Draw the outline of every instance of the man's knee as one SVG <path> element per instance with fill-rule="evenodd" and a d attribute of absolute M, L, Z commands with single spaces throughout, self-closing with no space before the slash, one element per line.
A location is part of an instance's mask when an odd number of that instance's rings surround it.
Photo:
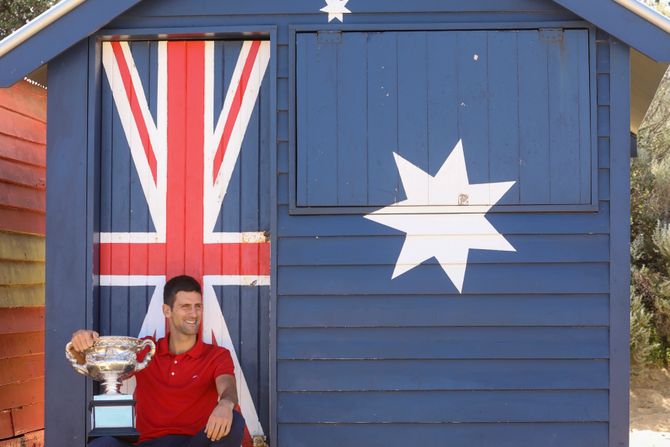
<path fill-rule="evenodd" d="M 212 442 L 211 447 L 220 447 L 237 446 L 241 445 L 242 440 L 244 435 L 245 421 L 242 415 L 238 411 L 233 411 L 233 419 L 232 423 L 231 428 L 227 436 L 220 440 L 215 442 Z"/>
<path fill-rule="evenodd" d="M 91 441 L 87 444 L 87 447 L 127 447 L 130 445 L 115 438 L 108 436 L 104 436 L 102 437 L 96 438 Z"/>

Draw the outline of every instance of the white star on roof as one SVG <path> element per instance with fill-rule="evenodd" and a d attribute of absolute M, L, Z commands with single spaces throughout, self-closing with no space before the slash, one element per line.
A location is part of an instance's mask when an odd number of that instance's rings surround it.
<path fill-rule="evenodd" d="M 320 9 L 320 11 L 328 13 L 328 23 L 335 19 L 340 20 L 338 21 L 343 22 L 343 15 L 352 12 L 345 7 L 349 0 L 325 0 L 328 5 Z"/>
<path fill-rule="evenodd" d="M 474 249 L 508 251 L 516 251 L 512 245 L 495 229 L 485 217 L 485 213 L 514 185 L 515 181 L 475 184 L 469 183 L 461 140 L 459 141 L 436 175 L 432 176 L 395 153 L 394 155 L 407 199 L 364 216 L 368 219 L 406 233 L 406 237 L 391 278 L 396 278 L 431 258 L 435 257 L 458 291 L 462 292 L 469 250 Z M 402 210 L 405 206 L 456 205 L 462 204 L 464 199 L 473 204 L 491 204 L 483 206 L 483 211 L 478 213 L 420 214 L 404 214 Z"/>

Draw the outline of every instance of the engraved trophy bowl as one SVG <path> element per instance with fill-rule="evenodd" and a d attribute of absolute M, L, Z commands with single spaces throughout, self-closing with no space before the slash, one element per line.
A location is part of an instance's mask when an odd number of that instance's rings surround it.
<path fill-rule="evenodd" d="M 90 404 L 92 429 L 89 435 L 89 439 L 102 436 L 114 436 L 127 441 L 134 442 L 138 439 L 139 435 L 135 428 L 135 401 L 131 396 L 120 393 L 122 382 L 147 366 L 155 353 L 155 344 L 151 339 L 142 340 L 134 337 L 118 336 L 101 336 L 95 340 L 94 345 L 83 352 L 85 364 L 78 363 L 78 356 L 71 343 L 67 344 L 65 350 L 66 357 L 77 372 L 90 377 L 94 380 L 102 382 L 103 394 L 94 396 Z M 151 348 L 141 362 L 137 360 L 137 354 L 147 348 Z"/>
<path fill-rule="evenodd" d="M 95 342 L 93 346 L 85 351 L 85 364 L 79 364 L 74 353 L 74 349 L 71 343 L 66 344 L 66 356 L 76 371 L 102 383 L 103 390 L 106 395 L 120 394 L 120 389 L 123 381 L 131 377 L 137 372 L 145 368 L 151 360 L 155 352 L 155 344 L 151 339 L 142 340 L 134 337 L 118 336 L 101 336 Z M 136 354 L 146 348 L 149 345 L 150 349 L 142 362 L 137 362 Z"/>

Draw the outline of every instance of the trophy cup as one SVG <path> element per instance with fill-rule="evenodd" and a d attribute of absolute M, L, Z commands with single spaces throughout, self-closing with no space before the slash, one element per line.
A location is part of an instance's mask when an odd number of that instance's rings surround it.
<path fill-rule="evenodd" d="M 94 396 L 93 400 L 90 405 L 92 421 L 91 425 L 92 429 L 89 433 L 89 439 L 104 436 L 113 436 L 123 440 L 133 442 L 137 441 L 139 434 L 135 428 L 135 402 L 132 396 L 119 393 L 122 382 L 147 366 L 155 352 L 155 343 L 150 339 L 143 340 L 131 337 L 119 336 L 102 336 L 95 340 L 95 344 L 84 352 L 85 364 L 78 363 L 72 343 L 66 344 L 65 353 L 67 358 L 77 372 L 90 377 L 94 380 L 102 382 L 103 394 Z M 150 350 L 141 363 L 137 361 L 136 354 L 149 346 Z"/>

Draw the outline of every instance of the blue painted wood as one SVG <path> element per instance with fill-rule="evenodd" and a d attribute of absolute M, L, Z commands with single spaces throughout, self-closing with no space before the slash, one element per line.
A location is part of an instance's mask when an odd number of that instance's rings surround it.
<path fill-rule="evenodd" d="M 519 32 L 507 32 L 487 33 L 488 61 L 487 65 L 488 91 L 488 112 L 490 122 L 494 124 L 489 126 L 489 154 L 490 158 L 489 177 L 491 181 L 505 181 L 512 179 L 519 179 L 498 203 L 503 204 L 514 204 L 525 203 L 520 200 L 520 165 L 521 155 L 519 145 L 520 136 L 519 83 L 519 73 L 526 70 L 526 66 L 520 65 L 518 60 Z M 522 33 L 522 40 L 528 40 L 527 33 Z M 536 61 L 528 65 L 537 65 Z M 539 102 L 536 97 L 533 102 Z"/>
<path fill-rule="evenodd" d="M 92 244 L 93 231 L 92 210 L 88 209 L 87 189 L 93 186 L 88 183 L 87 141 L 88 135 L 86 127 L 81 125 L 88 118 L 88 66 L 79 62 L 88 59 L 89 49 L 86 40 L 52 61 L 49 81 L 54 91 L 64 93 L 53 95 L 48 101 L 47 119 L 50 127 L 47 136 L 47 144 L 50 149 L 47 154 L 49 188 L 47 192 L 47 233 L 58 236 L 48 238 L 46 264 L 46 317 L 45 362 L 47 372 L 45 386 L 45 422 L 48 427 L 58 427 L 45 433 L 45 441 L 50 445 L 83 445 L 85 441 L 87 412 L 87 390 L 85 377 L 73 373 L 72 368 L 63 358 L 63 348 L 70 339 L 73 331 L 90 323 L 87 317 L 92 291 L 91 279 L 93 275 L 89 249 Z M 72 293 L 63 293 L 66 289 Z"/>
<path fill-rule="evenodd" d="M 406 327 L 402 328 L 368 328 L 346 329 L 329 328 L 311 329 L 279 329 L 278 359 L 487 359 L 603 359 L 609 356 L 609 337 L 607 328 L 569 328 L 521 327 L 505 328 L 501 327 L 423 328 Z"/>
<path fill-rule="evenodd" d="M 525 296 L 473 295 L 462 297 L 457 295 L 367 296 L 360 295 L 348 296 L 282 296 L 279 301 L 278 322 L 279 327 L 405 327 L 440 326 L 607 326 L 609 321 L 608 294 L 589 295 L 529 295 Z"/>
<path fill-rule="evenodd" d="M 628 191 L 630 180 L 630 141 L 629 128 L 625 126 L 630 120 L 630 93 L 627 86 L 630 85 L 630 69 L 629 52 L 625 44 L 613 39 L 611 45 L 611 64 L 612 68 L 611 85 L 611 168 L 611 221 L 610 306 L 610 417 L 609 436 L 611 445 L 626 445 L 629 419 L 629 385 L 630 359 L 628 350 L 630 329 L 629 314 L 630 304 L 629 300 L 630 268 L 629 246 L 630 224 L 630 197 Z"/>
<path fill-rule="evenodd" d="M 421 169 L 436 173 L 458 140 L 463 140 L 470 183 L 480 183 L 512 180 L 517 182 L 501 201 L 499 205 L 581 205 L 592 207 L 594 184 L 590 118 L 590 113 L 590 68 L 588 29 L 570 29 L 563 31 L 457 31 L 362 33 L 298 33 L 296 77 L 297 105 L 297 207 L 382 206 L 405 199 L 392 153 L 397 152 Z M 349 67 L 341 60 L 335 70 L 335 56 L 324 59 L 308 51 L 309 46 L 326 40 L 318 36 L 330 36 L 323 46 L 338 54 L 366 55 L 369 59 L 367 73 L 361 66 Z M 359 119 L 364 107 L 360 79 L 367 77 L 368 120 Z M 356 169 L 357 184 L 350 183 L 351 176 L 338 171 Z M 336 119 L 332 115 L 351 117 L 354 124 Z M 342 135 L 348 135 L 348 144 L 341 144 Z M 534 191 L 521 197 L 520 189 Z M 448 68 L 444 66 L 449 60 L 456 60 Z M 351 78 L 359 83 L 348 87 Z M 488 199 L 471 205 L 491 203 Z M 338 98 L 359 98 L 358 102 Z M 369 177 L 364 178 L 366 161 Z M 329 153 L 337 154 L 337 161 L 332 159 Z"/>
<path fill-rule="evenodd" d="M 448 391 L 366 392 L 364 400 L 356 392 L 331 392 L 279 393 L 279 423 L 317 423 L 321 422 L 342 423 L 452 423 L 485 422 L 570 422 L 577 420 L 600 422 L 608 420 L 608 402 L 606 390 L 565 391 Z M 319 405 L 326 400 L 329 405 Z"/>
<path fill-rule="evenodd" d="M 621 5 L 610 0 L 597 0 L 586 2 L 578 0 L 555 0 L 555 2 L 588 20 L 603 30 L 657 61 L 670 62 L 670 44 L 667 43 L 668 33 L 653 25 Z"/>
<path fill-rule="evenodd" d="M 604 389 L 608 388 L 609 365 L 606 360 L 415 360 L 331 360 L 315 361 L 280 361 L 278 371 L 278 391 L 283 392 L 312 391 L 388 391 L 435 390 L 507 390 Z"/>
<path fill-rule="evenodd" d="M 342 36 L 342 48 L 338 51 L 337 70 L 337 77 L 338 81 L 337 90 L 338 99 L 337 116 L 337 196 L 339 201 L 356 205 L 365 205 L 367 201 L 367 179 L 368 165 L 366 149 L 367 141 L 366 129 L 367 107 L 367 50 L 364 44 L 365 35 L 357 33 L 347 33 Z M 359 113 L 349 113 L 353 110 L 361 111 Z"/>
<path fill-rule="evenodd" d="M 515 424 L 511 423 L 499 424 L 495 423 L 471 424 L 464 424 L 281 424 L 279 432 L 282 446 L 307 447 L 313 445 L 315 438 L 322 447 L 337 447 L 345 445 L 365 445 L 371 447 L 402 447 L 410 445 L 431 445 L 441 440 L 448 441 L 449 447 L 493 446 L 500 447 L 565 447 L 608 447 L 607 423 L 531 423 Z"/>
<path fill-rule="evenodd" d="M 397 42 L 396 36 L 388 33 L 371 33 L 368 40 L 367 97 L 368 104 L 367 125 L 367 157 L 368 161 L 367 184 L 367 203 L 392 203 L 398 200 L 399 192 L 399 183 L 396 178 L 389 184 L 386 178 L 387 174 L 395 169 L 395 164 L 389 151 L 399 151 L 398 142 L 396 137 L 398 124 L 398 97 L 396 88 L 398 83 L 398 75 L 394 67 L 398 65 Z"/>
<path fill-rule="evenodd" d="M 0 87 L 7 87 L 11 85 L 95 32 L 110 21 L 141 0 L 121 0 L 113 2 L 102 0 L 91 0 L 83 3 L 72 11 L 51 25 L 46 27 L 0 59 Z"/>
<path fill-rule="evenodd" d="M 353 237 L 285 238 L 280 240 L 278 250 L 280 264 L 285 266 L 298 265 L 306 266 L 315 265 L 394 265 L 405 239 L 404 234 L 396 237 Z M 485 250 L 471 250 L 468 257 L 468 264 L 493 263 L 533 263 L 576 262 L 607 262 L 609 258 L 609 237 L 602 235 L 576 236 L 571 235 L 559 236 L 542 235 L 530 236 L 507 236 L 508 242 L 515 247 L 516 252 L 505 252 Z"/>
<path fill-rule="evenodd" d="M 363 269 L 358 266 L 323 266 L 295 267 L 279 266 L 279 294 L 284 295 L 306 294 L 311 295 L 328 294 L 434 294 L 455 293 L 456 289 L 439 265 L 427 264 L 414 269 L 391 281 L 393 266 L 369 266 Z M 531 293 L 606 293 L 608 289 L 608 263 L 558 264 L 475 264 L 469 265 L 466 272 L 463 293 L 470 294 L 505 293 L 527 294 Z"/>

